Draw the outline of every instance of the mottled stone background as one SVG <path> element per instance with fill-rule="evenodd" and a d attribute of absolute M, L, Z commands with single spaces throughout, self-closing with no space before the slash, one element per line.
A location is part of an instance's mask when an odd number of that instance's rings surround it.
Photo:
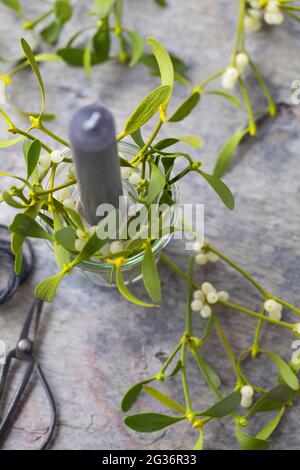
<path fill-rule="evenodd" d="M 158 371 L 163 359 L 178 340 L 183 330 L 185 287 L 166 267 L 160 265 L 164 298 L 160 310 L 144 310 L 127 303 L 113 290 L 101 290 L 84 280 L 77 271 L 63 283 L 53 304 L 45 306 L 38 355 L 55 394 L 59 412 L 59 423 L 52 449 L 191 449 L 197 436 L 187 424 L 183 423 L 156 434 L 137 435 L 124 425 L 120 405 L 121 398 L 128 386 Z M 279 28 L 268 28 L 249 37 L 250 49 L 265 76 L 277 101 L 283 103 L 276 118 L 263 123 L 255 140 L 249 140 L 241 146 L 226 180 L 236 196 L 236 210 L 232 213 L 226 210 L 207 186 L 195 175 L 189 175 L 181 185 L 182 200 L 186 202 L 205 202 L 206 236 L 235 260 L 239 261 L 271 291 L 299 305 L 299 265 L 300 257 L 299 234 L 299 200 L 300 178 L 299 151 L 299 107 L 291 107 L 290 94 L 291 83 L 300 77 L 299 48 L 300 28 L 290 20 Z M 155 35 L 172 51 L 185 59 L 190 66 L 190 78 L 195 84 L 227 63 L 232 46 L 236 19 L 236 2 L 201 0 L 170 0 L 168 9 L 159 9 L 152 0 L 127 0 L 125 23 L 143 34 Z M 114 62 L 93 68 L 91 81 L 86 79 L 82 70 L 69 68 L 63 64 L 48 64 L 41 67 L 47 91 L 47 111 L 56 113 L 57 119 L 50 127 L 64 136 L 70 115 L 76 107 L 98 100 L 109 106 L 115 115 L 119 129 L 135 104 L 158 83 L 142 65 L 130 70 Z M 221 144 L 244 119 L 243 111 L 237 111 L 219 98 L 207 96 L 193 114 L 181 124 L 166 127 L 162 134 L 168 136 L 173 132 L 183 135 L 198 134 L 204 139 L 203 150 L 193 152 L 194 157 L 203 161 L 203 167 L 210 171 Z M 1 337 L 10 347 L 14 345 L 25 313 L 32 300 L 33 289 L 38 281 L 56 272 L 56 263 L 44 243 L 33 241 L 37 259 L 34 274 L 10 302 L 1 308 L 0 325 Z M 14 426 L 14 431 L 4 448 L 35 448 L 47 427 L 47 411 L 43 395 L 36 387 Z M 197 270 L 197 280 L 210 280 L 220 288 L 229 290 L 234 300 L 255 309 L 259 307 L 258 297 L 250 286 L 222 263 Z M 219 318 L 237 352 L 250 345 L 255 326 L 254 321 L 236 313 L 219 310 Z M 20 54 L 18 42 L 21 33 L 20 22 L 1 4 L 0 54 L 13 57 Z M 27 71 L 17 77 L 11 89 L 13 101 L 31 111 L 39 107 L 39 95 L 31 73 Z M 296 407 L 288 412 L 274 438 L 274 447 L 278 449 L 298 449 L 300 442 L 298 427 L 300 410 Z M 231 421 L 213 422 L 206 429 L 204 446 L 208 449 L 235 449 L 236 445 Z M 233 376 L 222 348 L 214 335 L 205 349 L 205 356 L 217 366 L 225 387 L 233 383 Z M 264 344 L 290 359 L 292 339 L 290 335 L 268 326 L 264 331 Z M 195 408 L 203 408 L 214 399 L 193 366 L 189 371 Z M 1 169 L 22 173 L 23 163 L 20 147 L 1 152 Z M 260 384 L 270 385 L 276 376 L 276 372 L 260 359 L 252 367 L 252 375 Z M 77 1 L 76 15 L 72 22 L 72 30 L 84 24 L 84 2 Z M 26 10 L 35 16 L 51 2 L 26 1 Z M 166 385 L 165 390 L 174 397 L 182 396 L 179 376 Z M 146 396 L 137 405 L 136 410 L 159 410 Z M 171 244 L 168 253 L 185 266 L 186 254 L 177 252 Z M 176 106 L 185 95 L 185 88 L 178 86 L 172 105 Z M 12 212 L 1 205 L 1 223 L 9 223 Z M 261 102 L 261 94 L 254 81 L 251 94 L 257 102 Z M 144 296 L 142 285 L 135 285 L 134 290 L 138 296 Z M 69 24 L 62 38 L 64 42 L 72 34 Z M 196 321 L 196 328 L 200 333 L 201 319 Z"/>

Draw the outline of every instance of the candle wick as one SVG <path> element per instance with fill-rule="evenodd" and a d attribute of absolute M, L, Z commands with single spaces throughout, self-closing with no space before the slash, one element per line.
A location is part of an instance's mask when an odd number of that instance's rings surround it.
<path fill-rule="evenodd" d="M 87 131 L 89 131 L 94 130 L 97 126 L 98 123 L 102 116 L 101 117 L 101 112 L 97 111 L 96 111 L 92 113 L 92 114 L 89 118 L 89 119 L 84 122 L 83 125 L 83 129 Z"/>

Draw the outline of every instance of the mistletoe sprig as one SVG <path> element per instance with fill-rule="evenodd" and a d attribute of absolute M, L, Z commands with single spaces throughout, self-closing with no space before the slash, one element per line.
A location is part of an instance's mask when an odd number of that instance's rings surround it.
<path fill-rule="evenodd" d="M 150 69 L 151 73 L 157 74 L 157 67 L 150 54 L 144 52 L 144 39 L 138 32 L 130 30 L 123 24 L 123 16 L 124 4 L 123 0 L 94 0 L 91 10 L 85 12 L 91 23 L 74 32 L 64 46 L 57 49 L 55 54 L 44 54 L 39 56 L 39 60 L 63 60 L 69 65 L 76 67 L 84 67 L 87 76 L 91 76 L 91 67 L 115 58 L 122 63 L 128 63 L 129 67 L 134 67 L 140 60 Z M 55 0 L 53 6 L 35 19 L 30 20 L 26 19 L 24 11 L 19 0 L 0 0 L 3 3 L 15 11 L 23 21 L 23 29 L 34 32 L 51 17 L 51 21 L 39 33 L 40 39 L 52 45 L 56 45 L 66 23 L 71 20 L 73 13 L 72 0 Z M 174 56 L 173 60 L 176 68 L 176 79 L 184 84 L 188 83 L 185 76 L 186 66 L 181 60 Z M 7 75 L 2 74 L 4 83 L 8 84 L 10 79 L 29 63 L 17 63 Z M 115 36 L 118 46 L 118 55 L 112 55 L 112 41 Z M 165 1 L 157 0 L 157 4 L 162 7 L 166 5 Z M 38 40 L 36 36 L 33 41 L 38 44 Z"/>
<path fill-rule="evenodd" d="M 153 241 L 151 233 L 145 241 L 140 232 L 148 226 L 146 220 L 133 239 L 119 236 L 119 240 L 98 237 L 111 214 L 96 227 L 88 227 L 76 209 L 74 198 L 76 179 L 72 162 L 64 150 L 52 148 L 35 136 L 35 131 L 41 132 L 68 149 L 69 144 L 66 140 L 56 135 L 44 123 L 45 103 L 45 91 L 43 81 L 34 55 L 28 43 L 22 38 L 21 43 L 27 60 L 36 76 L 40 88 L 42 104 L 40 113 L 36 116 L 28 116 L 31 125 L 25 130 L 16 126 L 4 110 L 0 108 L 0 113 L 8 125 L 8 132 L 18 136 L 13 139 L 0 141 L 0 148 L 7 148 L 23 141 L 23 149 L 27 170 L 25 178 L 1 172 L 1 176 L 16 179 L 20 184 L 2 192 L 2 201 L 20 211 L 10 226 L 12 234 L 12 250 L 16 257 L 16 272 L 20 274 L 22 266 L 22 247 L 26 237 L 45 239 L 54 245 L 55 257 L 60 271 L 54 276 L 41 282 L 36 289 L 36 295 L 47 302 L 52 300 L 62 279 L 85 261 L 94 258 L 111 267 L 111 279 L 115 279 L 121 294 L 129 300 L 141 306 L 153 306 L 160 302 L 160 282 L 152 249 Z M 148 39 L 159 66 L 162 84 L 147 95 L 136 108 L 125 124 L 122 132 L 116 137 L 119 142 L 126 137 L 131 137 L 138 147 L 137 153 L 130 162 L 121 157 L 120 161 L 123 179 L 128 180 L 132 187 L 131 197 L 147 209 L 153 204 L 173 206 L 173 185 L 191 172 L 195 172 L 212 187 L 224 204 L 231 210 L 234 206 L 233 195 L 227 186 L 219 179 L 203 171 L 201 161 L 193 161 L 188 153 L 168 149 L 180 142 L 199 149 L 201 142 L 198 136 L 171 137 L 159 141 L 158 136 L 161 127 L 169 122 L 180 122 L 187 114 L 184 103 L 169 118 L 167 114 L 172 95 L 174 83 L 174 71 L 172 61 L 164 46 L 152 37 Z M 141 269 L 146 291 L 155 304 L 150 304 L 134 297 L 129 291 L 123 279 L 122 266 L 139 252 L 144 254 Z M 143 138 L 141 128 L 158 113 L 159 117 L 152 133 L 148 139 Z M 177 157 L 186 160 L 186 168 L 174 176 L 172 172 Z M 55 182 L 61 164 L 68 165 L 66 180 L 59 184 Z M 136 221 L 129 219 L 127 225 Z M 177 227 L 167 227 L 172 231 Z"/>
<path fill-rule="evenodd" d="M 299 22 L 300 20 L 300 6 L 295 5 L 296 0 L 239 0 L 239 13 L 233 48 L 230 59 L 230 63 L 227 66 L 201 82 L 197 85 L 189 99 L 197 92 L 201 94 L 220 93 L 212 90 L 207 90 L 206 87 L 220 77 L 222 86 L 226 91 L 226 95 L 230 100 L 230 95 L 227 96 L 227 90 L 231 90 L 238 86 L 241 97 L 247 112 L 248 122 L 246 126 L 242 125 L 224 144 L 216 160 L 214 171 L 214 175 L 222 177 L 227 170 L 230 164 L 234 154 L 239 144 L 247 135 L 255 136 L 257 128 L 257 123 L 263 116 L 268 115 L 272 117 L 276 116 L 276 105 L 269 90 L 265 79 L 259 68 L 252 57 L 247 46 L 246 39 L 246 29 L 257 33 L 262 27 L 264 22 L 269 25 L 281 25 L 284 20 L 284 14 Z M 265 99 L 267 108 L 255 111 L 253 107 L 249 90 L 246 83 L 247 76 L 250 72 L 254 75 Z M 238 99 L 237 106 L 241 104 Z"/>
<path fill-rule="evenodd" d="M 197 254 L 190 258 L 188 275 L 165 254 L 161 254 L 162 261 L 188 284 L 186 307 L 185 328 L 179 341 L 157 374 L 136 384 L 128 390 L 122 401 L 122 412 L 129 412 L 141 393 L 146 393 L 165 407 L 172 415 L 153 412 L 147 412 L 126 416 L 125 425 L 138 432 L 145 433 L 159 431 L 185 420 L 200 434 L 193 450 L 202 450 L 204 446 L 204 431 L 212 420 L 227 418 L 233 420 L 235 427 L 235 437 L 240 448 L 244 450 L 265 450 L 271 446 L 270 438 L 280 423 L 287 409 L 292 406 L 299 395 L 300 388 L 297 373 L 300 369 L 299 352 L 293 356 L 289 365 L 276 354 L 261 347 L 260 340 L 263 324 L 272 324 L 290 331 L 299 337 L 300 333 L 300 323 L 287 323 L 281 319 L 283 306 L 300 316 L 300 310 L 281 299 L 271 295 L 245 270 L 209 244 L 196 242 L 195 247 Z M 219 291 L 209 282 L 204 282 L 200 285 L 195 280 L 195 263 L 202 265 L 204 260 L 215 262 L 221 259 L 247 279 L 258 291 L 262 298 L 262 310 L 257 312 L 231 302 L 227 291 Z M 251 346 L 240 353 L 239 357 L 235 356 L 231 345 L 221 325 L 220 318 L 224 310 L 241 312 L 258 320 Z M 230 391 L 225 394 L 221 391 L 221 379 L 211 362 L 207 362 L 202 355 L 202 348 L 209 339 L 212 331 L 216 332 L 221 343 L 227 354 L 232 367 L 235 379 Z M 263 389 L 260 385 L 252 383 L 241 368 L 246 359 L 253 359 L 253 367 L 257 368 L 257 362 L 262 355 L 267 356 L 279 374 L 278 380 L 270 390 Z M 192 397 L 190 393 L 187 364 L 190 359 L 194 362 L 207 385 L 216 397 L 216 401 L 204 409 L 196 410 L 192 402 L 199 401 L 199 396 Z M 152 385 L 156 383 L 170 383 L 177 374 L 181 375 L 184 404 L 175 400 Z M 264 414 L 272 416 L 255 435 L 245 431 L 253 421 Z M 193 317 L 199 312 L 204 324 L 201 335 L 197 334 L 193 325 Z"/>

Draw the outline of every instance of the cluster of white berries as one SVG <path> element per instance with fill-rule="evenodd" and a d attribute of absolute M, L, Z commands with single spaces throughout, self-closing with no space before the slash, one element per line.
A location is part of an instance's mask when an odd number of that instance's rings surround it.
<path fill-rule="evenodd" d="M 133 170 L 135 169 L 128 167 L 122 167 L 121 170 L 121 175 L 122 179 L 127 180 L 134 186 L 138 186 L 141 181 L 141 177 L 139 173 Z"/>
<path fill-rule="evenodd" d="M 268 314 L 271 319 L 275 320 L 280 321 L 282 317 L 282 305 L 274 300 L 273 299 L 269 299 L 264 302 L 264 308 Z"/>
<path fill-rule="evenodd" d="M 244 24 L 245 28 L 251 31 L 256 32 L 260 30 L 262 26 L 262 12 L 260 3 L 256 0 L 252 0 L 249 2 L 250 8 L 247 9 L 247 12 L 244 19 Z"/>
<path fill-rule="evenodd" d="M 267 4 L 264 15 L 264 19 L 267 24 L 272 25 L 280 25 L 284 21 L 284 17 L 282 11 L 280 10 L 279 3 L 278 1 L 274 1 L 272 0 Z"/>
<path fill-rule="evenodd" d="M 214 253 L 210 251 L 205 251 L 203 248 L 203 244 L 196 242 L 194 245 L 194 249 L 197 253 L 195 256 L 195 262 L 199 265 L 204 265 L 208 263 L 209 262 L 216 262 L 219 260 L 219 256 Z"/>
<path fill-rule="evenodd" d="M 65 208 L 74 210 L 76 209 L 76 205 L 74 200 L 71 195 L 69 188 L 63 188 L 55 193 L 57 199 L 63 204 Z"/>
<path fill-rule="evenodd" d="M 58 164 L 62 162 L 64 160 L 65 156 L 64 151 L 60 150 L 55 150 L 50 153 L 43 153 L 39 158 L 39 165 L 43 168 L 47 168 L 50 166 L 51 162 L 54 163 Z"/>
<path fill-rule="evenodd" d="M 202 318 L 206 318 L 210 317 L 212 313 L 211 305 L 216 304 L 219 300 L 228 301 L 229 299 L 229 294 L 225 291 L 220 291 L 218 292 L 212 284 L 208 282 L 204 282 L 201 286 L 201 289 L 194 291 L 193 295 L 193 299 L 191 303 L 191 307 L 192 311 L 199 312 Z"/>
<path fill-rule="evenodd" d="M 109 249 L 110 253 L 115 254 L 120 252 L 124 250 L 124 247 L 122 242 L 117 240 L 113 242 L 110 245 Z"/>
<path fill-rule="evenodd" d="M 234 64 L 226 68 L 222 76 L 222 87 L 226 89 L 232 89 L 235 85 L 239 77 L 244 74 L 249 63 L 249 59 L 248 55 L 244 52 L 240 52 L 235 55 Z"/>
<path fill-rule="evenodd" d="M 269 0 L 264 9 L 263 9 L 260 0 L 249 0 L 250 8 L 247 9 L 247 13 L 244 20 L 245 27 L 249 30 L 256 32 L 260 30 L 262 26 L 262 15 L 265 22 L 270 25 L 280 25 L 284 20 L 284 16 L 280 8 L 280 3 L 277 1 Z"/>
<path fill-rule="evenodd" d="M 76 230 L 76 234 L 77 238 L 75 242 L 75 250 L 79 252 L 81 252 L 85 246 L 89 238 L 90 237 L 95 233 L 96 229 L 96 227 L 95 226 L 91 226 L 87 228 L 85 232 L 83 230 L 79 229 Z"/>
<path fill-rule="evenodd" d="M 252 406 L 253 402 L 253 398 L 254 392 L 253 388 L 249 385 L 246 385 L 242 387 L 240 391 L 241 393 L 241 404 L 240 402 L 241 407 L 246 408 L 248 408 Z"/>

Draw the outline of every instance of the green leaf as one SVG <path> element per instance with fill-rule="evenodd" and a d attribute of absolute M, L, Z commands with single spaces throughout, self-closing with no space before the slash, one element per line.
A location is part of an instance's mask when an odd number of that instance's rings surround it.
<path fill-rule="evenodd" d="M 239 391 L 236 391 L 223 398 L 219 401 L 207 409 L 198 413 L 201 416 L 207 416 L 211 417 L 220 418 L 229 415 L 234 412 L 239 408 L 241 400 L 241 395 Z"/>
<path fill-rule="evenodd" d="M 124 282 L 122 274 L 121 267 L 120 266 L 116 266 L 116 283 L 120 293 L 125 298 L 129 301 L 139 306 L 144 307 L 151 308 L 156 307 L 156 305 L 147 303 L 142 301 L 137 298 L 129 291 Z"/>
<path fill-rule="evenodd" d="M 15 261 L 14 265 L 15 273 L 18 277 L 22 272 L 23 264 L 23 251 L 22 246 L 17 252 L 15 256 Z"/>
<path fill-rule="evenodd" d="M 197 357 L 198 357 L 197 363 L 202 375 L 205 379 L 207 381 L 213 384 L 213 385 L 216 389 L 220 388 L 221 384 L 221 380 L 219 376 L 215 370 L 212 367 L 202 356 L 198 350 L 198 353 Z"/>
<path fill-rule="evenodd" d="M 58 267 L 62 270 L 64 267 L 70 263 L 70 255 L 67 249 L 61 244 L 57 241 L 56 234 L 59 231 L 63 228 L 63 226 L 58 213 L 55 211 L 53 212 L 54 230 L 54 234 L 55 238 L 54 243 L 54 250 L 57 263 Z"/>
<path fill-rule="evenodd" d="M 116 1 L 117 0 L 96 0 L 94 1 L 93 12 L 94 10 L 99 19 L 102 19 L 106 17 L 110 12 Z"/>
<path fill-rule="evenodd" d="M 186 118 L 198 104 L 200 99 L 200 93 L 196 91 L 191 94 L 179 107 L 172 116 L 168 120 L 168 121 L 173 122 L 178 122 Z"/>
<path fill-rule="evenodd" d="M 297 391 L 299 390 L 299 382 L 297 377 L 289 366 L 284 360 L 274 353 L 269 351 L 262 351 L 262 353 L 267 354 L 265 355 L 269 356 L 276 366 L 282 378 L 289 387 L 294 390 Z"/>
<path fill-rule="evenodd" d="M 248 132 L 248 129 L 244 129 L 244 130 L 236 132 L 223 146 L 218 156 L 215 166 L 213 174 L 219 178 L 223 176 L 227 169 L 239 144 Z"/>
<path fill-rule="evenodd" d="M 175 144 L 179 142 L 181 142 L 191 146 L 195 148 L 199 148 L 202 146 L 202 142 L 200 138 L 195 135 L 191 135 L 193 136 L 187 136 L 180 138 L 166 138 L 158 142 L 154 145 L 155 150 L 162 150 Z"/>
<path fill-rule="evenodd" d="M 146 245 L 144 256 L 142 263 L 142 272 L 144 285 L 147 292 L 152 300 L 156 303 L 161 303 L 161 285 L 160 280 L 157 269 L 157 265 L 152 250 L 151 246 L 151 242 L 147 242 Z"/>
<path fill-rule="evenodd" d="M 91 73 L 91 61 L 92 45 L 92 41 L 88 41 L 84 49 L 83 58 L 83 63 L 85 71 L 86 77 L 90 77 Z"/>
<path fill-rule="evenodd" d="M 52 241 L 52 236 L 45 231 L 33 218 L 28 215 L 24 214 L 17 214 L 13 222 L 9 227 L 9 229 L 12 233 L 16 233 L 25 237 L 28 237 L 46 239 Z"/>
<path fill-rule="evenodd" d="M 41 143 L 38 139 L 33 141 L 29 143 L 31 144 L 27 144 L 23 147 L 25 150 L 24 154 L 27 167 L 27 178 L 28 180 L 33 173 L 37 166 L 41 150 Z"/>
<path fill-rule="evenodd" d="M 154 37 L 149 37 L 147 41 L 150 45 L 157 62 L 159 69 L 161 77 L 161 82 L 163 86 L 169 86 L 170 88 L 168 97 L 166 101 L 168 101 L 172 93 L 174 85 L 174 69 L 172 61 L 170 56 L 168 52 L 164 46 L 158 41 Z"/>
<path fill-rule="evenodd" d="M 211 94 L 223 97 L 229 101 L 235 106 L 239 108 L 241 107 L 241 101 L 233 95 L 227 92 L 216 90 L 208 90 L 210 91 L 206 91 L 205 94 Z"/>
<path fill-rule="evenodd" d="M 69 251 L 73 251 L 75 249 L 74 245 L 77 238 L 76 234 L 73 228 L 71 227 L 63 227 L 55 232 L 54 237 L 55 235 L 55 240 L 63 247 L 67 250 Z"/>
<path fill-rule="evenodd" d="M 163 190 L 166 183 L 165 178 L 161 171 L 159 169 L 155 164 L 156 163 L 152 162 L 150 163 L 151 171 L 150 182 L 149 184 L 147 196 L 146 200 L 146 204 L 152 204 L 159 195 Z"/>
<path fill-rule="evenodd" d="M 17 144 L 25 138 L 22 136 L 16 138 L 7 140 L 0 140 L 0 148 L 2 149 L 9 148 Z"/>
<path fill-rule="evenodd" d="M 260 439 L 259 439 L 248 434 L 243 430 L 241 428 L 239 424 L 237 424 L 236 429 L 236 438 L 239 445 L 242 450 L 265 450 L 269 448 L 271 444 L 271 441 Z"/>
<path fill-rule="evenodd" d="M 166 7 L 167 5 L 167 4 L 166 0 L 155 0 L 155 3 L 160 6 L 162 7 Z"/>
<path fill-rule="evenodd" d="M 127 391 L 122 400 L 121 407 L 122 411 L 125 412 L 129 411 L 133 405 L 136 401 L 139 395 L 143 388 L 143 386 L 153 381 L 155 379 L 150 379 L 140 382 L 136 384 Z"/>
<path fill-rule="evenodd" d="M 60 34 L 62 30 L 62 26 L 59 22 L 55 21 L 53 21 L 43 29 L 40 33 L 40 35 L 44 41 L 50 44 L 54 44 L 57 43 Z"/>
<path fill-rule="evenodd" d="M 233 195 L 228 187 L 225 183 L 215 176 L 214 175 L 210 175 L 206 173 L 199 169 L 197 171 L 210 185 L 218 195 L 222 201 L 228 209 L 233 210 L 234 208 L 234 199 Z"/>
<path fill-rule="evenodd" d="M 2 194 L 2 198 L 5 203 L 12 207 L 19 209 L 24 209 L 24 204 L 21 203 L 15 200 L 7 191 L 3 191 Z"/>
<path fill-rule="evenodd" d="M 58 50 L 57 52 L 58 56 L 62 58 L 67 64 L 78 67 L 82 67 L 83 66 L 83 62 L 84 50 L 79 48 L 78 48 L 66 47 L 68 48 L 63 48 Z M 95 52 L 91 53 L 91 65 L 94 65 L 100 63 L 101 61 L 95 53 L 93 53 Z"/>
<path fill-rule="evenodd" d="M 253 405 L 247 413 L 246 418 L 249 418 L 255 414 L 255 413 L 272 411 L 276 409 L 282 408 L 282 407 L 287 405 L 297 396 L 297 392 L 293 390 L 285 384 L 280 384 L 266 394 L 259 398 Z"/>
<path fill-rule="evenodd" d="M 40 118 L 43 116 L 45 108 L 45 94 L 44 87 L 41 75 L 38 67 L 33 53 L 29 45 L 25 39 L 21 37 L 21 44 L 24 52 L 38 81 L 41 93 L 42 101 L 42 106 L 41 111 L 39 116 Z"/>
<path fill-rule="evenodd" d="M 256 436 L 257 439 L 261 439 L 265 440 L 269 438 L 276 429 L 280 422 L 285 410 L 285 407 L 282 407 L 280 411 L 276 414 L 274 418 L 265 425 L 259 432 Z"/>
<path fill-rule="evenodd" d="M 158 431 L 181 421 L 185 418 L 183 417 L 173 417 L 161 414 L 155 413 L 142 413 L 126 417 L 124 421 L 126 425 L 135 431 L 145 433 Z"/>
<path fill-rule="evenodd" d="M 170 91 L 170 86 L 160 86 L 154 90 L 144 98 L 134 111 L 131 116 L 126 122 L 124 131 L 125 135 L 131 134 L 135 132 L 153 117 L 158 111 L 160 107 L 167 99 L 169 95 Z"/>
<path fill-rule="evenodd" d="M 129 66 L 132 67 L 139 61 L 142 56 L 144 49 L 144 41 L 143 39 L 137 32 L 126 30 L 127 35 L 128 34 L 131 46 L 131 51 L 132 49 L 131 56 Z"/>
<path fill-rule="evenodd" d="M 186 411 L 184 407 L 174 400 L 161 392 L 155 388 L 146 386 L 144 384 L 143 388 L 146 392 L 161 403 L 173 410 L 176 411 L 181 414 L 185 414 Z"/>
<path fill-rule="evenodd" d="M 108 20 L 103 20 L 103 22 L 92 39 L 95 53 L 98 63 L 106 61 L 109 57 L 111 43 L 110 38 L 110 32 Z M 93 57 L 91 54 L 91 61 L 92 63 Z"/>
<path fill-rule="evenodd" d="M 141 131 L 139 128 L 138 130 L 132 133 L 131 136 L 132 140 L 141 148 L 145 145 L 145 143 L 142 136 Z"/>
<path fill-rule="evenodd" d="M 170 378 L 175 376 L 182 368 L 182 361 L 180 360 L 178 360 L 176 364 L 176 365 L 173 370 L 168 376 Z"/>
<path fill-rule="evenodd" d="M 72 7 L 68 0 L 56 0 L 54 8 L 57 21 L 61 24 L 63 24 L 67 22 L 71 17 L 73 12 Z"/>
<path fill-rule="evenodd" d="M 0 2 L 19 13 L 22 11 L 21 4 L 20 6 L 19 0 L 0 0 Z"/>
<path fill-rule="evenodd" d="M 64 275 L 63 273 L 59 273 L 47 279 L 46 279 L 39 283 L 35 289 L 35 296 L 40 299 L 47 302 L 51 302 L 54 298 L 56 294 L 57 289 Z"/>

